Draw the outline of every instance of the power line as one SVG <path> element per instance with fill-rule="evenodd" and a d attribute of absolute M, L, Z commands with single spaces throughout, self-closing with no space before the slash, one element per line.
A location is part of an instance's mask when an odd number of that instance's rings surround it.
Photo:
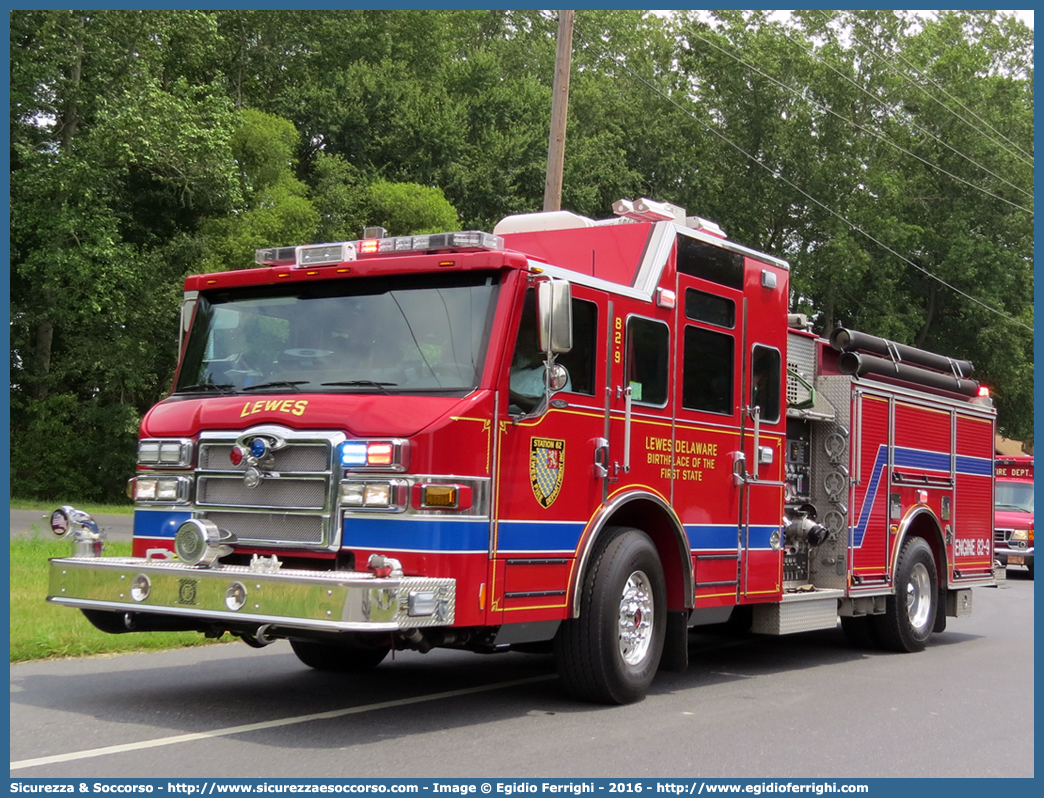
<path fill-rule="evenodd" d="M 922 72 L 901 53 L 896 54 L 913 71 L 915 75 L 927 81 L 937 88 L 948 98 L 954 102 L 1021 154 L 1029 165 L 1033 165 L 1034 158 L 993 126 L 958 99 L 949 93 L 945 88 L 930 77 Z"/>
<path fill-rule="evenodd" d="M 895 143 L 876 132 L 842 116 L 833 110 L 806 97 L 798 90 L 782 82 L 728 51 L 701 35 L 693 33 L 694 37 L 704 42 L 717 50 L 779 86 L 803 98 L 810 104 L 824 112 L 834 116 L 859 130 L 876 138 L 886 144 L 932 168 L 937 170 L 962 183 L 993 198 L 1006 203 L 1033 216 L 1034 212 L 1027 208 L 987 190 L 936 165 Z"/>
<path fill-rule="evenodd" d="M 1033 333 L 1033 328 L 1013 317 L 958 288 L 905 257 L 860 227 L 812 196 L 782 175 L 729 139 L 725 135 L 697 117 L 646 79 L 630 70 L 626 65 L 593 48 L 578 32 L 577 37 L 599 58 L 614 64 L 645 85 L 655 93 L 703 126 L 711 133 L 786 184 L 810 201 L 902 261 L 958 294 L 1018 326 Z"/>
<path fill-rule="evenodd" d="M 909 85 L 919 90 L 951 114 L 991 142 L 1028 165 L 1033 167 L 1033 158 L 1011 142 L 1011 147 L 1008 147 L 1003 143 L 979 128 L 966 118 L 962 116 L 914 80 L 900 69 L 882 52 L 878 51 L 879 56 L 892 70 L 895 74 L 906 79 Z M 918 75 L 931 82 L 945 94 L 967 110 L 965 106 L 946 92 L 943 88 L 927 77 Z M 860 39 L 856 38 L 853 30 L 852 34 L 856 41 L 869 49 L 874 49 Z M 830 20 L 823 11 L 818 11 L 825 19 Z M 917 68 L 900 55 L 914 70 Z M 1006 138 L 998 132 L 997 134 L 1007 142 Z M 993 128 L 983 120 L 979 120 L 989 127 Z"/>
<path fill-rule="evenodd" d="M 821 63 L 855 88 L 872 99 L 876 103 L 892 115 L 897 115 L 897 109 L 889 105 L 822 57 L 812 48 L 807 48 L 795 39 L 783 28 L 784 34 L 797 46 L 804 50 L 808 55 Z M 921 125 L 908 118 L 909 125 L 920 133 L 934 140 L 957 155 L 988 174 L 1018 191 L 1032 198 L 1034 194 L 1024 189 L 1001 176 L 976 161 Z"/>

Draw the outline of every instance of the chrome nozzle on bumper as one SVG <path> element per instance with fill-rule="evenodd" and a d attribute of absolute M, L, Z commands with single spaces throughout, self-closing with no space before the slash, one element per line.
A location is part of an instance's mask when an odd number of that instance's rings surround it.
<path fill-rule="evenodd" d="M 50 560 L 49 602 L 68 606 L 114 612 L 156 613 L 196 619 L 204 623 L 265 624 L 286 628 L 330 631 L 373 632 L 452 625 L 455 611 L 455 579 L 402 576 L 382 578 L 360 572 L 285 569 L 270 571 L 241 566 L 194 567 L 177 561 L 115 558 L 63 558 Z"/>

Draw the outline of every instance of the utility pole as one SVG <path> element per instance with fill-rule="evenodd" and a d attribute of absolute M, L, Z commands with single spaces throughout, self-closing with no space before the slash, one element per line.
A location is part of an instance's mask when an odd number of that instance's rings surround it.
<path fill-rule="evenodd" d="M 566 133 L 574 11 L 559 11 L 555 72 L 553 86 L 553 97 L 543 211 L 559 210 L 561 206 L 565 139 Z"/>

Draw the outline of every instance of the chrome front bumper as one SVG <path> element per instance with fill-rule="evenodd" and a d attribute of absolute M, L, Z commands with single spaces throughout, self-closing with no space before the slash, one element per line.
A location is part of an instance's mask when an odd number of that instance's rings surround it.
<path fill-rule="evenodd" d="M 261 571 L 245 566 L 221 566 L 202 568 L 174 561 L 138 558 L 69 557 L 50 560 L 49 602 L 73 607 L 116 612 L 154 613 L 196 619 L 204 623 L 244 625 L 256 624 L 309 630 L 371 632 L 452 625 L 455 611 L 455 579 L 397 576 L 381 578 L 364 572 L 293 570 Z M 142 576 L 148 581 L 148 593 L 142 598 Z"/>
<path fill-rule="evenodd" d="M 995 557 L 1001 561 L 1001 563 L 1006 565 L 1010 557 L 1019 557 L 1023 558 L 1023 564 L 1028 565 L 1034 562 L 1034 549 L 1032 546 L 1024 549 L 1015 548 L 1011 548 L 1004 546 L 997 546 L 995 549 Z"/>

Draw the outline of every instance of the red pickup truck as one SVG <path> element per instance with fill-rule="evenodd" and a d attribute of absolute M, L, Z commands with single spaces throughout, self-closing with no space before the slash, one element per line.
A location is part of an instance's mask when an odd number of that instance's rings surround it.
<path fill-rule="evenodd" d="M 1017 456 L 1013 457 L 997 457 L 995 464 L 995 555 L 1004 566 L 1021 565 L 1027 567 L 1032 578 L 1034 566 L 1034 460 L 1032 456 Z"/>

